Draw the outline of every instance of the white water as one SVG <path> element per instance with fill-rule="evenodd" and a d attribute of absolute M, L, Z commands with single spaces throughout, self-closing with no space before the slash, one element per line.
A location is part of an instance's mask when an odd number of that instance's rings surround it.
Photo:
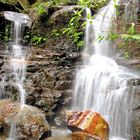
<path fill-rule="evenodd" d="M 20 43 L 21 43 L 21 36 L 22 38 L 21 33 L 22 23 L 21 23 L 17 21 L 15 21 L 14 24 L 14 39 L 12 47 L 11 45 L 12 49 L 11 56 L 10 55 L 11 59 L 10 57 L 11 70 L 12 72 L 15 76 L 17 88 L 19 92 L 20 100 L 20 102 L 23 106 L 25 103 L 25 89 L 23 87 L 23 83 L 25 78 L 26 64 L 24 56 L 22 47 Z"/>
<path fill-rule="evenodd" d="M 130 129 L 131 125 L 131 117 L 133 101 L 133 96 L 134 90 L 132 85 L 128 84 L 128 80 L 135 78 L 137 78 L 137 76 L 129 71 L 127 68 L 121 67 L 112 59 L 110 57 L 114 55 L 111 46 L 111 42 L 105 39 L 100 42 L 97 41 L 100 34 L 106 38 L 108 34 L 114 18 L 115 18 L 115 13 L 116 9 L 114 7 L 114 2 L 115 1 L 111 0 L 108 5 L 101 9 L 92 22 L 88 18 L 87 21 L 86 33 L 85 42 L 86 46 L 83 53 L 84 59 L 84 63 L 81 69 L 77 71 L 75 82 L 75 85 L 73 99 L 73 110 L 81 110 L 81 111 L 90 109 L 90 110 L 98 112 L 103 115 L 103 116 L 108 123 L 110 128 L 110 140 L 116 140 L 131 139 L 131 133 Z M 88 8 L 86 13 L 90 14 L 91 13 Z"/>
<path fill-rule="evenodd" d="M 32 24 L 31 20 L 28 15 L 20 13 L 10 11 L 6 11 L 5 13 L 4 11 L 4 15 L 7 20 L 15 22 L 16 21 L 22 24 L 25 24 L 27 26 L 31 26 L 31 22 Z"/>
<path fill-rule="evenodd" d="M 24 28 L 24 26 L 29 26 L 31 25 L 31 21 L 28 15 L 23 14 L 14 12 L 7 11 L 3 13 L 6 19 L 11 21 L 14 22 L 13 29 L 13 34 L 12 36 L 13 42 L 11 46 L 10 53 L 9 52 L 10 56 L 11 73 L 14 75 L 15 75 L 15 79 L 16 79 L 15 83 L 19 92 L 20 100 L 20 102 L 23 106 L 25 103 L 25 90 L 23 86 L 24 86 L 25 74 L 26 68 L 25 51 L 25 50 L 21 44 L 22 38 L 22 32 Z"/>
<path fill-rule="evenodd" d="M 21 44 L 22 44 L 22 32 L 25 26 L 30 26 L 31 24 L 30 18 L 27 15 L 19 13 L 7 11 L 4 14 L 4 15 L 6 19 L 11 21 L 14 22 L 13 27 L 13 31 L 12 42 L 13 40 L 9 54 L 11 55 L 9 57 L 11 72 L 15 77 L 15 84 L 18 90 L 20 99 L 20 103 L 22 107 L 24 107 L 26 102 L 26 93 L 24 88 L 24 84 L 26 68 L 25 50 Z M 10 132 L 8 140 L 16 140 L 16 125 L 13 120 L 12 122 L 11 120 L 11 125 Z M 21 109 L 22 111 L 22 108 Z"/>
<path fill-rule="evenodd" d="M 90 53 L 91 54 L 95 54 L 107 56 L 112 56 L 113 54 L 113 48 L 109 47 L 111 46 L 111 41 L 105 41 L 106 38 L 107 38 L 110 28 L 110 27 L 112 24 L 113 19 L 115 18 L 115 14 L 116 10 L 114 7 L 114 1 L 112 1 L 114 0 L 110 1 L 108 5 L 102 8 L 98 14 L 97 14 L 93 20 L 89 19 L 87 19 L 86 34 L 85 40 L 86 46 L 85 51 L 84 49 L 83 55 L 85 55 L 85 56 Z M 89 17 L 92 16 L 90 11 L 87 7 L 86 11 Z M 103 37 L 103 39 L 104 41 L 100 41 L 99 43 L 99 36 Z M 119 2 L 118 0 L 115 4 L 118 4 Z M 95 29 L 97 30 L 94 30 Z"/>

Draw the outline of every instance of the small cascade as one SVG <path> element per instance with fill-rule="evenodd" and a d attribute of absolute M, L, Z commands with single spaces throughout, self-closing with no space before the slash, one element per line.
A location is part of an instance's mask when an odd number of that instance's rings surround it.
<path fill-rule="evenodd" d="M 86 34 L 85 41 L 86 46 L 84 51 L 83 54 L 85 57 L 88 54 L 93 54 L 102 55 L 110 57 L 112 57 L 114 53 L 113 54 L 114 49 L 108 46 L 111 46 L 111 41 L 107 40 L 106 39 L 110 30 L 110 28 L 112 24 L 112 22 L 115 17 L 116 10 L 114 6 L 114 4 L 117 4 L 120 2 L 118 1 L 115 3 L 113 2 L 115 1 L 110 1 L 108 5 L 102 8 L 99 12 L 95 17 L 93 20 L 89 19 L 87 19 L 86 31 L 85 34 Z M 87 7 L 86 11 L 89 18 L 90 17 L 92 16 L 91 13 Z M 100 41 L 99 42 L 99 37 L 104 38 Z"/>
<path fill-rule="evenodd" d="M 97 14 L 93 20 L 87 18 L 87 24 L 85 34 L 86 34 L 85 39 L 85 45 L 86 43 L 85 49 L 83 52 L 83 56 L 84 62 L 83 66 L 78 70 L 76 75 L 74 87 L 73 102 L 72 109 L 79 111 L 89 110 L 89 109 L 93 111 L 98 112 L 106 119 L 109 125 L 110 129 L 110 139 L 115 140 L 121 140 L 125 139 L 130 140 L 132 135 L 130 130 L 131 124 L 131 119 L 133 102 L 133 98 L 134 90 L 133 86 L 128 83 L 128 81 L 134 78 L 138 78 L 138 75 L 137 75 L 126 68 L 118 65 L 112 58 L 114 58 L 114 48 L 110 46 L 112 46 L 112 42 L 105 39 L 98 41 L 99 36 L 104 36 L 104 38 L 107 38 L 109 32 L 112 26 L 113 20 L 116 16 L 116 10 L 114 5 L 119 4 L 119 0 L 115 4 L 115 0 L 111 0 L 108 5 L 102 8 Z M 87 15 L 92 13 L 87 8 Z"/>
<path fill-rule="evenodd" d="M 26 61 L 25 56 L 26 58 L 26 52 L 24 46 L 22 46 L 22 33 L 24 29 L 25 26 L 29 26 L 31 25 L 31 21 L 29 17 L 26 15 L 19 13 L 7 11 L 3 13 L 6 19 L 11 21 L 15 24 L 13 24 L 13 29 L 12 42 L 9 50 L 7 50 L 9 55 L 8 57 L 9 57 L 10 66 L 11 74 L 12 75 L 14 76 L 14 83 L 17 88 L 19 95 L 20 99 L 20 103 L 22 107 L 24 107 L 26 102 L 26 92 L 24 88 L 24 84 L 26 68 Z M 16 140 L 16 124 L 13 119 L 11 122 L 11 125 L 10 132 L 8 140 Z M 22 111 L 22 108 L 21 109 Z"/>
<path fill-rule="evenodd" d="M 26 66 L 26 62 L 25 57 L 26 53 L 25 50 L 21 44 L 22 44 L 22 31 L 23 31 L 25 26 L 30 26 L 31 24 L 30 18 L 27 15 L 19 13 L 7 11 L 4 14 L 4 15 L 6 19 L 11 21 L 14 22 L 13 27 L 13 31 L 12 42 L 10 47 L 11 47 L 9 54 L 10 54 L 9 58 L 11 69 L 11 73 L 14 75 L 15 79 L 15 83 L 17 87 L 19 94 L 20 98 L 20 102 L 23 106 L 25 103 L 25 90 L 23 86 L 25 77 Z"/>

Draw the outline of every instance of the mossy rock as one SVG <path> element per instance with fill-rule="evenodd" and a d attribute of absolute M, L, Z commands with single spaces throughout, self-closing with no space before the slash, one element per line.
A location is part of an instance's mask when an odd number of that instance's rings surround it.
<path fill-rule="evenodd" d="M 28 11 L 30 7 L 30 4 L 28 0 L 0 0 L 1 3 L 9 5 L 15 5 L 19 3 L 21 6 L 25 11 Z"/>

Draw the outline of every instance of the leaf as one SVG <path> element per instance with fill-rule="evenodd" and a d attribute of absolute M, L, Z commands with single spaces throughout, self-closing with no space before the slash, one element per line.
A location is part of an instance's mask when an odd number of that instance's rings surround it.
<path fill-rule="evenodd" d="M 131 26 L 128 31 L 129 34 L 134 34 L 135 32 L 135 24 L 133 23 L 131 23 Z"/>
<path fill-rule="evenodd" d="M 127 59 L 129 59 L 129 54 L 126 50 L 126 52 L 124 52 L 124 57 Z"/>
<path fill-rule="evenodd" d="M 100 43 L 105 37 L 101 35 L 99 35 L 97 39 L 98 42 Z"/>
<path fill-rule="evenodd" d="M 72 24 L 75 19 L 76 19 L 76 15 L 75 17 L 71 18 L 69 22 L 69 25 L 71 25 L 71 22 Z"/>
<path fill-rule="evenodd" d="M 123 34 L 120 36 L 124 39 L 134 39 L 138 41 L 140 41 L 140 34 L 131 35 L 129 34 Z"/>

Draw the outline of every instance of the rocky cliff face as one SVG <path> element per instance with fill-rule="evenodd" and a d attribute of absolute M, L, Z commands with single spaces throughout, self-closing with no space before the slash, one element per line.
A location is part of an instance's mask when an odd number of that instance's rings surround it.
<path fill-rule="evenodd" d="M 53 32 L 59 29 L 61 31 L 68 23 L 73 12 L 73 9 L 77 8 L 77 6 L 63 6 L 65 7 L 53 8 L 56 10 L 52 10 L 50 17 L 42 16 L 40 17 L 33 24 L 31 39 L 32 42 L 34 36 L 38 37 L 30 44 L 23 41 L 26 45 L 27 57 L 26 56 L 27 63 L 26 78 L 25 82 L 26 96 L 26 103 L 30 105 L 36 106 L 41 109 L 45 110 L 47 118 L 54 116 L 56 112 L 60 111 L 62 106 L 68 106 L 71 101 L 72 91 L 72 83 L 74 78 L 76 65 L 80 60 L 80 56 L 79 49 L 75 45 L 71 39 L 67 39 L 64 35 L 63 37 L 60 35 L 58 36 Z M 10 49 L 10 44 L 1 42 L 0 62 L 1 72 L 1 92 L 2 98 L 15 98 L 15 99 L 19 98 L 18 91 L 13 82 L 12 76 L 10 73 L 9 63 L 6 50 L 7 48 Z M 2 26 L 6 28 L 11 23 L 7 22 L 1 15 L 1 19 L 3 22 Z M 41 36 L 41 40 L 45 36 L 46 40 L 42 42 L 39 41 L 38 35 Z M 4 31 L 1 31 L 3 36 L 6 35 Z M 32 17 L 32 9 L 30 15 Z"/>
<path fill-rule="evenodd" d="M 53 38 L 51 43 L 49 42 L 45 44 L 43 48 L 36 47 L 31 45 L 28 49 L 27 65 L 25 85 L 26 93 L 26 103 L 38 107 L 46 112 L 46 116 L 51 116 L 60 109 L 61 106 L 65 104 L 65 107 L 71 101 L 72 83 L 74 78 L 76 65 L 80 58 L 79 52 L 76 47 L 71 44 L 71 46 L 68 45 L 66 40 L 63 38 L 64 39 L 54 40 L 53 41 Z M 9 75 L 10 72 L 9 67 L 9 62 L 5 53 L 6 51 L 6 46 L 3 44 L 1 44 L 0 64 L 1 74 L 1 97 L 4 98 L 18 98 L 18 92 L 13 82 L 12 75 Z M 9 74 L 4 74 L 7 73 Z"/>
<path fill-rule="evenodd" d="M 72 86 L 72 82 L 74 78 L 75 72 L 76 63 L 79 58 L 79 55 L 75 46 L 69 46 L 66 41 L 66 40 L 62 39 L 57 41 L 51 40 L 54 42 L 51 44 L 46 44 L 44 48 L 40 48 L 32 47 L 30 48 L 31 52 L 31 54 L 28 60 L 27 71 L 25 86 L 27 90 L 27 104 L 30 104 L 38 107 L 46 111 L 47 116 L 51 116 L 54 115 L 54 111 L 58 111 L 63 104 L 68 105 L 69 102 L 70 104 L 71 98 Z"/>

